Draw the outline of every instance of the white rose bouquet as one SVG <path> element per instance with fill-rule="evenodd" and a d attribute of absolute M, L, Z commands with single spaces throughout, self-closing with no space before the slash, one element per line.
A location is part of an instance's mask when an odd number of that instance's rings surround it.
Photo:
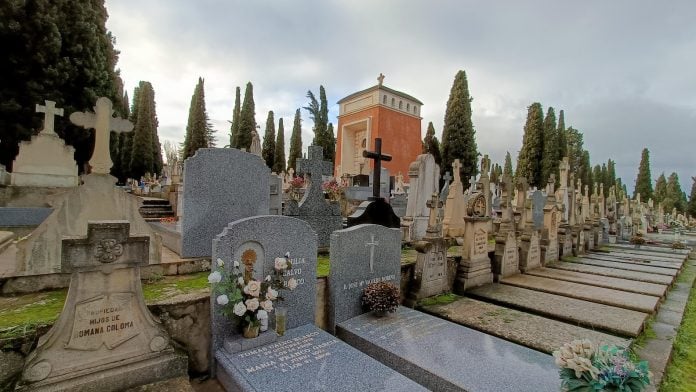
<path fill-rule="evenodd" d="M 248 328 L 258 327 L 262 319 L 267 319 L 269 314 L 274 310 L 275 302 L 284 300 L 280 291 L 287 289 L 293 290 L 296 286 L 295 278 L 291 278 L 286 282 L 283 278 L 283 273 L 292 267 L 288 253 L 283 257 L 275 258 L 273 272 L 267 276 L 261 281 L 250 278 L 245 279 L 245 274 L 238 261 L 234 261 L 232 266 L 226 268 L 223 260 L 217 259 L 214 269 L 208 277 L 216 302 L 221 310 L 222 314 L 237 322 L 245 331 L 245 337 Z"/>

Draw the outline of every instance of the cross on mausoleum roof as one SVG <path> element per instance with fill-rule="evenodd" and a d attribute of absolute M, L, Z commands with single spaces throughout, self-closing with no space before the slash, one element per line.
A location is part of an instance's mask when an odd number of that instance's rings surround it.
<path fill-rule="evenodd" d="M 41 104 L 36 104 L 36 112 L 45 113 L 43 129 L 41 131 L 42 134 L 55 134 L 54 127 L 54 116 L 63 116 L 64 112 L 64 108 L 55 108 L 55 101 L 45 100 L 45 106 L 39 105 Z"/>

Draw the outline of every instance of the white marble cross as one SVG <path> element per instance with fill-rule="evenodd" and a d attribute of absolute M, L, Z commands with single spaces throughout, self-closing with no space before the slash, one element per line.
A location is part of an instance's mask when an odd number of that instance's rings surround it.
<path fill-rule="evenodd" d="M 375 246 L 379 246 L 379 242 L 375 241 L 375 237 L 374 234 L 371 234 L 371 240 L 365 244 L 366 247 L 370 247 L 370 265 L 369 263 L 370 268 L 370 272 L 373 273 L 374 272 L 373 268 L 374 260 L 374 252 Z"/>
<path fill-rule="evenodd" d="M 94 113 L 88 112 L 75 112 L 70 115 L 70 121 L 74 124 L 88 129 L 95 128 L 95 148 L 89 163 L 92 169 L 92 173 L 103 174 L 109 174 L 113 163 L 110 156 L 109 144 L 111 131 L 119 132 L 130 132 L 133 128 L 133 124 L 129 121 L 125 119 L 117 118 L 112 117 L 113 113 L 113 108 L 112 103 L 107 97 L 102 97 L 98 99 L 94 108 Z"/>
<path fill-rule="evenodd" d="M 55 134 L 54 125 L 54 115 L 63 116 L 64 112 L 63 108 L 55 108 L 55 101 L 45 100 L 45 106 L 39 105 L 41 104 L 36 104 L 36 112 L 45 113 L 43 129 L 41 131 L 42 134 Z"/>

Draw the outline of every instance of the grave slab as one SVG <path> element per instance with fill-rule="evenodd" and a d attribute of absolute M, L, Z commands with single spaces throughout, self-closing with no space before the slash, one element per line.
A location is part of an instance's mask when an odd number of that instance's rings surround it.
<path fill-rule="evenodd" d="M 680 269 L 682 264 L 674 262 L 658 261 L 646 259 L 640 259 L 628 258 L 616 257 L 611 255 L 591 254 L 587 254 L 582 257 L 597 260 L 601 260 L 632 264 L 639 265 L 644 265 L 665 268 Z"/>
<path fill-rule="evenodd" d="M 631 292 L 661 297 L 665 295 L 668 286 L 626 279 L 588 274 L 579 272 L 567 271 L 556 269 L 551 269 L 541 268 L 533 270 L 527 272 L 526 274 L 560 280 L 567 281 L 601 287 L 616 289 Z"/>
<path fill-rule="evenodd" d="M 645 282 L 660 284 L 671 285 L 675 278 L 676 277 L 665 275 L 658 275 L 645 272 L 631 271 L 607 267 L 603 267 L 571 262 L 564 262 L 559 262 L 547 265 L 546 267 L 550 268 L 581 272 L 596 275 L 622 278 Z"/>
<path fill-rule="evenodd" d="M 218 367 L 218 379 L 228 391 L 325 391 L 329 389 L 334 392 L 343 391 L 426 391 L 427 389 L 334 337 L 313 325 L 306 325 L 288 331 L 273 344 L 246 351 L 232 354 L 224 350 L 219 350 L 216 355 Z"/>
<path fill-rule="evenodd" d="M 648 266 L 639 264 L 618 262 L 602 260 L 597 260 L 580 257 L 582 258 L 573 259 L 572 262 L 589 265 L 612 268 L 633 271 L 644 272 L 662 275 L 675 276 L 678 274 L 678 270 L 666 268 Z"/>
<path fill-rule="evenodd" d="M 673 254 L 679 254 L 688 255 L 689 251 L 688 249 L 680 249 L 674 250 L 668 247 L 663 247 L 643 245 L 642 244 L 641 249 L 662 253 Z M 634 245 L 618 244 L 613 244 L 608 247 L 612 250 L 623 249 L 634 249 Z"/>
<path fill-rule="evenodd" d="M 630 340 L 540 316 L 468 298 L 463 298 L 446 305 L 437 305 L 424 308 L 425 311 L 456 323 L 550 354 L 565 343 L 579 339 L 588 339 L 596 343 L 619 345 L 623 347 L 629 347 Z"/>
<path fill-rule="evenodd" d="M 635 337 L 639 335 L 643 328 L 643 324 L 648 317 L 647 313 L 587 301 L 503 284 L 485 286 L 472 290 L 469 294 L 475 297 L 494 302 L 502 305 L 514 307 L 593 329 L 598 329 L 624 336 Z"/>
<path fill-rule="evenodd" d="M 356 348 L 432 390 L 439 391 L 500 392 L 531 392 L 558 391 L 560 383 L 557 369 L 551 356 L 415 310 L 400 307 L 397 312 L 378 319 L 371 314 L 364 314 L 337 325 L 338 336 Z"/>
<path fill-rule="evenodd" d="M 636 253 L 630 250 L 615 249 L 611 249 L 609 253 L 613 256 L 620 257 L 638 258 L 655 260 L 666 261 L 679 262 L 683 262 L 687 257 L 687 255 L 681 254 L 669 254 L 654 252 L 646 252 Z M 608 253 L 606 252 L 593 252 L 596 253 Z"/>
<path fill-rule="evenodd" d="M 659 304 L 660 298 L 658 297 L 593 286 L 589 286 L 581 284 L 533 276 L 523 275 L 518 275 L 502 279 L 501 283 L 527 288 L 539 291 L 547 292 L 614 306 L 650 313 L 654 312 Z"/>

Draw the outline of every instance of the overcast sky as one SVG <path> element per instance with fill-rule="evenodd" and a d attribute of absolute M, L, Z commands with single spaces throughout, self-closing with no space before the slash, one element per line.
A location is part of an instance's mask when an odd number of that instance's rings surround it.
<path fill-rule="evenodd" d="M 447 98 L 456 72 L 463 68 L 468 77 L 478 149 L 502 165 L 506 150 L 517 160 L 527 108 L 533 102 L 565 110 L 566 124 L 582 130 L 593 165 L 611 158 L 617 162 L 617 173 L 632 190 L 642 147 L 650 148 L 653 180 L 661 173 L 678 172 L 684 191 L 689 192 L 696 166 L 696 1 L 495 1 L 345 1 L 106 0 L 110 17 L 106 25 L 116 37 L 116 47 L 121 53 L 118 65 L 130 95 L 140 79 L 152 82 L 155 90 L 160 139 L 183 142 L 191 96 L 199 75 L 204 78 L 207 109 L 221 146 L 227 144 L 236 87 L 253 82 L 257 121 L 262 135 L 269 109 L 284 119 L 287 148 L 295 109 L 307 105 L 306 92 L 325 85 L 330 107 L 330 120 L 336 124 L 338 99 L 375 84 L 379 72 L 386 74 L 384 84 L 423 100 L 423 135 L 429 121 L 433 122 L 440 138 Z M 303 109 L 303 147 L 312 142 L 311 122 Z"/>

